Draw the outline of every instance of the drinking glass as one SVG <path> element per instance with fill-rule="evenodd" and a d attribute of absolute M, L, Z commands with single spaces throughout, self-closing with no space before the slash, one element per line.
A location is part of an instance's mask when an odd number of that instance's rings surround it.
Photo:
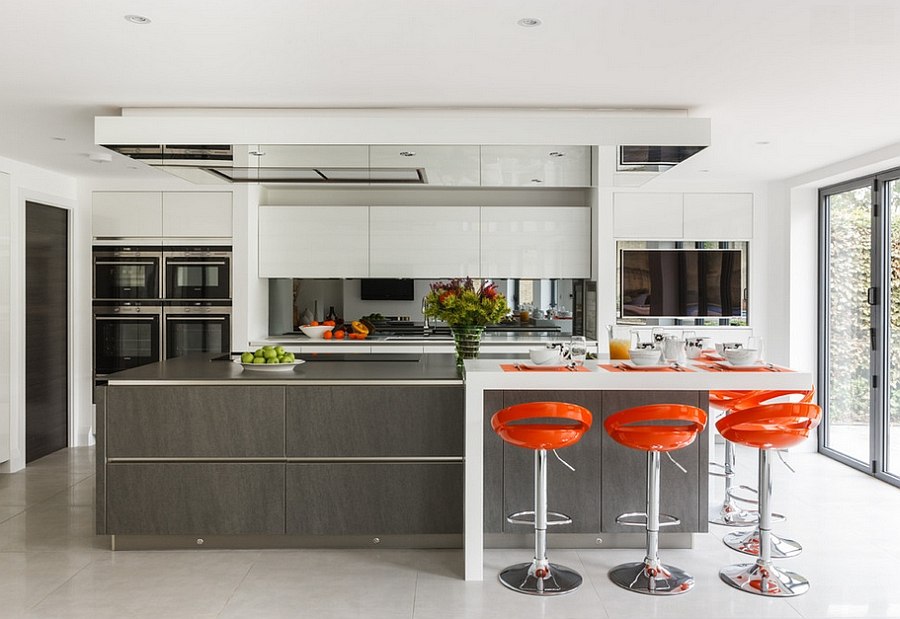
<path fill-rule="evenodd" d="M 651 331 L 651 338 L 655 349 L 662 350 L 664 341 L 666 336 L 666 333 L 664 329 L 660 327 L 654 327 Z"/>
<path fill-rule="evenodd" d="M 583 366 L 586 358 L 587 352 L 586 338 L 583 336 L 573 336 L 570 341 L 569 348 L 569 353 L 571 361 L 577 366 Z"/>
<path fill-rule="evenodd" d="M 626 327 L 612 325 L 608 325 L 609 347 L 609 356 L 611 360 L 622 359 L 629 359 L 629 350 L 631 342 L 630 330 Z"/>

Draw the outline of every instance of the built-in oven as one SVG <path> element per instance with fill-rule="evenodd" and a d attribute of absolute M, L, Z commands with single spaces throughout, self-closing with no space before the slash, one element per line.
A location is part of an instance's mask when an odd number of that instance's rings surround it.
<path fill-rule="evenodd" d="M 164 253 L 164 298 L 168 300 L 189 300 L 210 301 L 231 299 L 231 247 L 166 247 Z"/>
<path fill-rule="evenodd" d="M 230 352 L 231 340 L 231 305 L 220 305 L 205 303 L 188 305 L 166 305 L 164 311 L 165 358 L 168 359 L 198 352 Z"/>
<path fill-rule="evenodd" d="M 162 253 L 160 247 L 106 247 L 98 246 L 93 249 L 93 300 L 109 301 L 124 300 L 151 301 L 160 299 L 161 267 Z"/>
<path fill-rule="evenodd" d="M 93 308 L 94 360 L 95 375 L 100 377 L 119 371 L 159 361 L 162 348 L 162 308 L 158 305 L 95 303 Z"/>

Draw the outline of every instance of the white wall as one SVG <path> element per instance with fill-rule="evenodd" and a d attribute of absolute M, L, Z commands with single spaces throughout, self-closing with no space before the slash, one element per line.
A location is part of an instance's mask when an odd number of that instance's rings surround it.
<path fill-rule="evenodd" d="M 0 174 L 7 175 L 8 182 L 0 182 L 0 190 L 4 195 L 0 200 L 0 355 L 11 361 L 7 372 L 0 366 L 0 392 L 5 392 L 7 399 L 0 397 L 0 440 L 6 447 L 0 447 L 0 461 L 8 454 L 8 458 L 0 467 L 0 472 L 11 472 L 23 468 L 25 463 L 25 364 L 14 361 L 25 359 L 25 202 L 32 201 L 69 210 L 71 245 L 69 253 L 69 272 L 74 276 L 88 267 L 82 261 L 81 235 L 83 231 L 83 214 L 79 208 L 76 179 L 6 158 L 0 158 Z M 77 303 L 78 280 L 73 276 L 70 281 L 72 292 L 69 311 L 73 328 L 69 329 L 70 371 L 69 412 L 69 442 L 73 445 L 83 444 L 80 433 L 86 441 L 87 432 L 79 432 L 86 418 L 90 419 L 91 407 L 83 407 L 83 392 L 85 385 L 79 381 L 78 353 L 90 339 L 90 330 L 86 334 L 78 328 L 81 309 Z"/>

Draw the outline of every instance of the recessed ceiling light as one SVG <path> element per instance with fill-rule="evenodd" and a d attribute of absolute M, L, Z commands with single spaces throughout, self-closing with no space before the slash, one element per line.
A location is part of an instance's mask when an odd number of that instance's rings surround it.
<path fill-rule="evenodd" d="M 539 26 L 543 23 L 540 19 L 529 17 L 518 19 L 517 24 L 522 27 L 535 27 Z"/>
<path fill-rule="evenodd" d="M 124 19 L 132 23 L 142 25 L 151 23 L 150 19 L 144 16 L 130 14 L 124 16 Z"/>
<path fill-rule="evenodd" d="M 708 169 L 699 169 L 698 172 L 705 173 L 707 173 L 711 171 Z"/>
<path fill-rule="evenodd" d="M 772 142 L 768 141 L 757 141 L 756 144 L 759 145 L 768 145 Z"/>
<path fill-rule="evenodd" d="M 52 140 L 57 141 L 63 142 L 66 141 L 67 138 L 58 136 L 55 136 L 51 137 Z"/>

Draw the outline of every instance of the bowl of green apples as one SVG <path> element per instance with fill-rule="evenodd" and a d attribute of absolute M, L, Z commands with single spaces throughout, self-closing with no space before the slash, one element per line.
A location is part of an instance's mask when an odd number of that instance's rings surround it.
<path fill-rule="evenodd" d="M 280 372 L 292 371 L 296 366 L 304 363 L 304 360 L 295 358 L 294 353 L 288 352 L 281 346 L 270 346 L 266 345 L 251 352 L 243 352 L 239 359 L 235 359 L 235 363 L 237 363 L 247 370 L 257 371 Z"/>

